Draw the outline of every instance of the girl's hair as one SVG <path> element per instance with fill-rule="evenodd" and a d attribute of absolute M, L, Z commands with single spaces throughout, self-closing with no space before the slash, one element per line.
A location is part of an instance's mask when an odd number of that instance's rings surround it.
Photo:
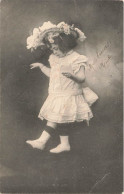
<path fill-rule="evenodd" d="M 58 36 L 54 37 L 53 36 L 54 44 L 57 44 L 60 50 L 64 53 L 69 51 L 75 47 L 77 46 L 77 40 L 74 35 L 70 34 L 60 33 Z M 50 50 L 51 46 L 51 45 L 49 41 L 48 40 L 47 36 L 46 35 L 43 41 L 47 46 Z"/>
<path fill-rule="evenodd" d="M 33 50 L 32 54 L 33 54 L 34 61 L 41 62 L 43 63 L 44 56 L 46 58 L 48 58 L 51 53 L 51 50 L 46 46 L 48 45 L 42 45 L 44 46 L 40 46 Z"/>

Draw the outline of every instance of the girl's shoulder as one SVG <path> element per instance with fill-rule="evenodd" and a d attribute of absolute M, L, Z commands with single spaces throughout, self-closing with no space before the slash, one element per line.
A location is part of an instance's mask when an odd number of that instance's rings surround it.
<path fill-rule="evenodd" d="M 78 62 L 83 63 L 88 61 L 88 58 L 84 55 L 77 53 L 79 52 L 73 51 L 70 55 L 69 57 L 71 61 L 71 63 L 80 63 Z"/>
<path fill-rule="evenodd" d="M 70 59 L 71 67 L 73 71 L 73 73 L 77 73 L 80 69 L 81 65 L 82 66 L 85 68 L 87 66 L 86 61 L 87 63 L 88 59 L 85 55 L 82 55 L 80 54 L 75 51 L 70 55 Z"/>
<path fill-rule="evenodd" d="M 53 54 L 52 53 L 49 57 L 48 62 L 49 60 L 49 64 L 50 63 L 55 60 L 56 56 Z"/>

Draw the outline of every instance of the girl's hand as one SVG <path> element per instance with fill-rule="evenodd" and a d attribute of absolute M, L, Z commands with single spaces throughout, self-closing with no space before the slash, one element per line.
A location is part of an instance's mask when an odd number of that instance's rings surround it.
<path fill-rule="evenodd" d="M 86 80 L 85 79 L 84 67 L 82 66 L 78 72 L 75 74 L 77 75 L 73 74 L 72 74 L 68 72 L 62 72 L 63 75 L 68 78 L 73 80 L 74 81 L 78 83 L 82 83 Z"/>
<path fill-rule="evenodd" d="M 33 69 L 38 67 L 41 68 L 44 66 L 42 63 L 34 63 L 30 65 L 30 69 Z"/>
<path fill-rule="evenodd" d="M 73 77 L 73 75 L 72 74 L 67 72 L 64 72 L 61 74 L 68 78 L 72 79 Z"/>

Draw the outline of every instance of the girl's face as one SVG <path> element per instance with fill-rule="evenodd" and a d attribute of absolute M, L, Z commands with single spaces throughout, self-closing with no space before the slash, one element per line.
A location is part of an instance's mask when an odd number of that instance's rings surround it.
<path fill-rule="evenodd" d="M 52 45 L 51 43 L 51 49 L 53 52 L 53 54 L 59 57 L 61 57 L 65 56 L 65 52 L 64 54 L 59 48 L 58 45 L 53 43 Z"/>
<path fill-rule="evenodd" d="M 51 49 L 54 55 L 61 57 L 65 56 L 65 54 L 59 49 L 58 45 L 54 43 L 54 38 L 58 36 L 60 34 L 57 32 L 52 32 L 48 33 L 48 37 L 47 35 L 48 40 L 51 45 Z"/>

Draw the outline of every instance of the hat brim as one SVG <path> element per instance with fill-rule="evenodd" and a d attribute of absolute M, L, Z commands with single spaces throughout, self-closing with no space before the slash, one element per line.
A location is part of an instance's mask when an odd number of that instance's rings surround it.
<path fill-rule="evenodd" d="M 60 31 L 57 27 L 55 28 L 51 28 L 47 30 L 45 30 L 42 34 L 41 36 L 40 34 L 40 40 L 42 41 L 47 34 L 51 32 L 60 32 Z"/>

